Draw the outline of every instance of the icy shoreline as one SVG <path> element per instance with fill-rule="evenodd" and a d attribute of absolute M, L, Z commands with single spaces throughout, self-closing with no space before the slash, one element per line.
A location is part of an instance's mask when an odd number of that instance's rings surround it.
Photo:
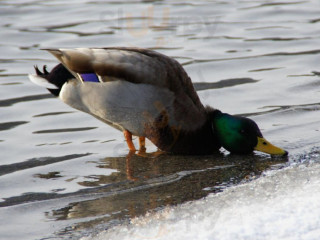
<path fill-rule="evenodd" d="M 186 203 L 176 207 L 169 207 L 159 212 L 151 213 L 146 216 L 133 219 L 131 224 L 127 226 L 119 226 L 109 231 L 102 232 L 95 237 L 83 238 L 83 240 L 118 239 L 177 239 L 200 239 L 247 239 L 319 239 L 320 233 L 320 193 L 319 189 L 320 181 L 320 163 L 315 164 L 292 166 L 278 171 L 269 171 L 262 177 L 254 181 L 229 188 L 222 193 L 209 195 L 207 198 L 192 202 Z"/>

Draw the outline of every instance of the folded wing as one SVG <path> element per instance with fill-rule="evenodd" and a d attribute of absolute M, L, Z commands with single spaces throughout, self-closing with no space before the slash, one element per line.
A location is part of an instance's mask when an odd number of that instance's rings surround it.
<path fill-rule="evenodd" d="M 80 87 L 82 94 L 81 96 L 84 107 L 90 113 L 106 121 L 110 121 L 116 124 L 127 126 L 132 122 L 137 122 L 142 120 L 138 116 L 143 114 L 147 116 L 149 111 L 149 117 L 148 121 L 156 120 L 164 111 L 168 117 L 168 125 L 174 127 L 187 131 L 192 131 L 202 126 L 206 119 L 205 109 L 201 103 L 194 89 L 190 79 L 180 64 L 175 60 L 159 53 L 150 50 L 135 48 L 78 48 L 76 49 L 46 49 L 56 57 L 80 81 L 86 86 L 91 86 L 87 88 Z M 141 132 L 141 128 L 139 131 L 133 131 L 138 122 L 131 125 L 133 132 Z M 117 84 L 107 84 L 107 83 L 117 82 Z M 92 89 L 89 93 L 86 89 Z M 100 102 L 99 108 L 97 103 Z"/>

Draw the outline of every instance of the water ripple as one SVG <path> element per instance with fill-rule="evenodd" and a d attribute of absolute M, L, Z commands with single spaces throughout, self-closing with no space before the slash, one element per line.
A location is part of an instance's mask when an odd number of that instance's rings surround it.
<path fill-rule="evenodd" d="M 295 52 L 277 52 L 265 54 L 249 56 L 237 57 L 229 58 L 211 59 L 194 59 L 183 63 L 184 66 L 196 63 L 202 63 L 208 62 L 225 61 L 236 60 L 245 59 L 249 59 L 265 57 L 278 56 L 288 56 L 307 55 L 311 55 L 318 54 L 320 53 L 320 49 L 316 49 L 314 50 L 303 51 Z"/>
<path fill-rule="evenodd" d="M 56 129 L 52 129 L 44 130 L 34 131 L 33 134 L 39 134 L 56 133 L 60 133 L 71 132 L 86 131 L 95 129 L 98 127 L 84 127 L 80 128 L 72 128 Z"/>
<path fill-rule="evenodd" d="M 255 83 L 259 81 L 249 78 L 233 78 L 235 79 L 231 79 L 221 80 L 217 82 L 197 82 L 193 83 L 195 90 L 198 91 L 206 90 L 211 89 L 218 89 L 222 88 L 235 86 L 243 84 L 251 83 Z"/>
<path fill-rule="evenodd" d="M 19 171 L 36 167 L 41 166 L 49 165 L 55 163 L 74 159 L 79 158 L 93 154 L 91 153 L 86 153 L 84 154 L 75 154 L 62 156 L 56 157 L 49 157 L 33 158 L 22 162 L 11 164 L 5 165 L 1 165 L 0 168 L 0 176 Z"/>
<path fill-rule="evenodd" d="M 29 123 L 28 121 L 14 121 L 12 122 L 8 122 L 0 123 L 0 131 L 4 131 L 9 130 L 18 126 Z"/>
<path fill-rule="evenodd" d="M 20 97 L 8 99 L 2 100 L 0 100 L 0 107 L 9 107 L 15 104 L 23 102 L 31 101 L 42 100 L 42 99 L 55 98 L 51 95 L 53 94 L 41 94 L 37 95 L 33 95 Z"/>

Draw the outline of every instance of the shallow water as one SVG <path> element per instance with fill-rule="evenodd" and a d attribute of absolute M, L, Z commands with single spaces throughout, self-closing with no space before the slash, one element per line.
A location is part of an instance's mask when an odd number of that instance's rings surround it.
<path fill-rule="evenodd" d="M 132 218 L 162 208 L 202 198 L 211 193 L 217 193 L 230 186 L 255 179 L 268 169 L 277 169 L 309 160 L 308 156 L 319 149 L 320 113 L 319 72 L 320 4 L 317 0 L 283 2 L 271 1 L 151 1 L 1 1 L 0 6 L 0 133 L 1 164 L 0 169 L 0 239 L 46 239 L 77 238 L 130 222 Z M 122 134 L 91 117 L 68 107 L 42 89 L 29 82 L 27 74 L 33 72 L 33 65 L 41 66 L 46 64 L 50 70 L 57 62 L 49 53 L 38 49 L 53 47 L 79 47 L 134 46 L 151 48 L 173 57 L 182 63 L 193 80 L 202 102 L 229 113 L 247 115 L 257 122 L 266 138 L 290 152 L 288 159 L 275 159 L 262 154 L 246 156 L 233 156 L 225 152 L 213 156 L 189 157 L 164 155 L 158 158 L 144 158 L 129 155 Z M 156 148 L 148 143 L 148 149 L 153 152 Z"/>

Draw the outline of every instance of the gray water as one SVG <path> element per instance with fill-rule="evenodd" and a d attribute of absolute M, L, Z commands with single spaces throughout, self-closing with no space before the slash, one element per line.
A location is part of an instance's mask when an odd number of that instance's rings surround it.
<path fill-rule="evenodd" d="M 320 92 L 319 42 L 320 36 L 320 2 L 316 0 L 302 1 L 124 1 L 27 1 L 0 1 L 0 4 L 0 193 L 0 239 L 75 239 L 128 222 L 134 217 L 169 206 L 199 199 L 235 184 L 252 181 L 268 169 L 278 169 L 293 164 L 301 164 L 311 158 L 316 162 L 320 145 Z M 133 46 L 150 48 L 173 57 L 183 64 L 194 83 L 202 102 L 229 113 L 249 116 L 256 121 L 267 139 L 290 152 L 288 159 L 277 159 L 258 153 L 248 156 L 233 156 L 225 152 L 211 156 L 189 157 L 164 155 L 158 158 L 144 158 L 128 155 L 126 144 L 121 133 L 83 113 L 70 108 L 51 96 L 47 91 L 30 83 L 26 75 L 33 72 L 33 65 L 47 65 L 49 70 L 58 63 L 51 55 L 39 49 L 53 47 L 103 47 L 108 46 Z M 153 151 L 157 149 L 147 142 L 148 151 Z"/>

